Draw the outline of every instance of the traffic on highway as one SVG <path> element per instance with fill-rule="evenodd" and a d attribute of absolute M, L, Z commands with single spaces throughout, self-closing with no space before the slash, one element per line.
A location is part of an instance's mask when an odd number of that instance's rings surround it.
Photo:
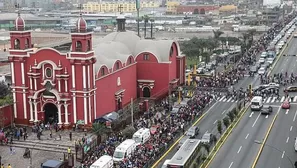
<path fill-rule="evenodd" d="M 201 119 L 186 131 L 183 136 L 178 139 L 176 145 L 174 145 L 155 163 L 153 167 L 199 167 L 222 168 L 249 168 L 247 167 L 268 168 L 274 167 L 281 168 L 285 168 L 294 167 L 297 155 L 296 125 L 297 107 L 297 85 L 296 81 L 297 77 L 297 59 L 296 54 L 297 36 L 295 36 L 297 19 L 295 14 L 291 14 L 268 30 L 259 40 L 254 42 L 250 49 L 246 52 L 244 56 L 227 71 L 225 66 L 222 71 L 213 71 L 214 75 L 205 77 L 199 76 L 202 68 L 187 73 L 194 74 L 190 81 L 195 83 L 197 87 L 196 94 L 205 93 L 209 93 L 214 101 L 214 104 L 208 108 Z M 239 109 L 240 115 L 233 120 L 237 123 L 232 124 L 233 121 L 230 112 L 234 109 Z M 203 149 L 198 152 L 190 147 L 196 143 L 196 140 L 200 140 L 199 145 L 195 145 L 195 149 Z M 229 130 L 229 125 L 233 125 L 229 134 L 224 138 L 224 130 Z M 226 116 L 229 117 L 231 123 L 227 124 L 225 120 Z M 219 90 L 216 88 L 229 88 L 225 90 Z M 193 158 L 203 158 L 195 161 Z"/>

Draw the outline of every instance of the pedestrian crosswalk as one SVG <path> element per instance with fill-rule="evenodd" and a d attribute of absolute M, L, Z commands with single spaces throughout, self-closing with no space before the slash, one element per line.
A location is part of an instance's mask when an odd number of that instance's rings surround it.
<path fill-rule="evenodd" d="M 263 102 L 266 103 L 281 103 L 285 100 L 285 96 L 280 96 L 278 99 L 277 96 L 269 96 L 271 97 L 267 97 L 263 99 Z M 215 100 L 219 102 L 238 102 L 238 100 L 237 100 L 232 97 L 220 96 L 222 97 L 215 97 Z M 293 97 L 293 98 L 292 100 L 290 97 L 289 102 L 297 102 L 297 95 Z"/>

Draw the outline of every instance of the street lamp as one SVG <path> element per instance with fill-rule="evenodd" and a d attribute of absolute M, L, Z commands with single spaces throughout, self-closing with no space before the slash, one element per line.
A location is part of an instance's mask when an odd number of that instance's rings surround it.
<path fill-rule="evenodd" d="M 287 155 L 277 148 L 268 144 L 266 144 L 260 141 L 256 140 L 255 139 L 254 143 L 259 144 L 264 144 L 262 145 L 267 146 L 283 154 L 284 154 L 284 156 L 288 159 L 291 164 L 293 168 L 295 168 L 294 164 L 288 155 Z"/>

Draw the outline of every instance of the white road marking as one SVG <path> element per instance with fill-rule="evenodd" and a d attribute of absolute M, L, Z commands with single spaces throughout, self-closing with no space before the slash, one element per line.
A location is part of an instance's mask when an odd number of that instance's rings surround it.
<path fill-rule="evenodd" d="M 225 110 L 221 113 L 223 114 L 227 111 Z"/>
<path fill-rule="evenodd" d="M 285 98 L 284 96 L 282 97 L 280 102 L 283 102 Z"/>
<path fill-rule="evenodd" d="M 250 133 L 248 133 L 245 138 L 246 140 L 248 138 L 249 134 Z"/>
<path fill-rule="evenodd" d="M 241 148 L 239 148 L 237 153 L 241 153 L 240 152 L 242 148 L 242 146 L 239 147 Z"/>
<path fill-rule="evenodd" d="M 285 114 L 288 114 L 289 110 L 290 109 L 287 109 Z"/>
<path fill-rule="evenodd" d="M 293 126 L 291 126 L 290 129 L 291 132 L 293 127 Z"/>
<path fill-rule="evenodd" d="M 267 119 L 269 115 L 266 115 L 265 119 L 266 118 Z"/>
<path fill-rule="evenodd" d="M 269 97 L 266 101 L 266 103 L 269 103 L 271 99 L 271 97 Z"/>
<path fill-rule="evenodd" d="M 253 127 L 254 127 L 261 114 L 260 112 L 259 114 L 252 126 Z"/>
<path fill-rule="evenodd" d="M 255 112 L 251 112 L 250 117 L 249 115 L 250 119 L 254 113 Z"/>
<path fill-rule="evenodd" d="M 231 96 L 227 101 L 228 102 L 230 102 L 232 98 Z"/>
<path fill-rule="evenodd" d="M 233 163 L 232 161 L 229 167 L 230 168 L 232 167 Z"/>
<path fill-rule="evenodd" d="M 234 102 L 236 100 L 232 99 L 231 102 Z"/>
<path fill-rule="evenodd" d="M 205 113 L 207 114 L 218 102 L 215 102 Z"/>
<path fill-rule="evenodd" d="M 275 101 L 277 97 L 273 97 L 271 101 L 271 103 L 275 102 Z"/>
<path fill-rule="evenodd" d="M 221 101 L 225 102 L 227 99 L 225 96 L 224 99 Z"/>
<path fill-rule="evenodd" d="M 224 96 L 220 98 L 219 101 L 221 101 L 226 97 Z"/>
<path fill-rule="evenodd" d="M 283 151 L 282 156 L 283 159 L 284 157 L 285 151 Z"/>
<path fill-rule="evenodd" d="M 289 141 L 289 137 L 287 137 L 286 143 L 290 142 Z"/>
<path fill-rule="evenodd" d="M 293 119 L 293 123 L 295 121 L 297 113 L 297 111 L 296 111 Z"/>
<path fill-rule="evenodd" d="M 215 120 L 213 124 L 216 124 L 217 120 Z"/>
<path fill-rule="evenodd" d="M 264 98 L 263 102 L 265 103 L 267 99 L 268 98 Z"/>
<path fill-rule="evenodd" d="M 293 101 L 296 102 L 297 100 L 297 96 L 295 96 Z"/>

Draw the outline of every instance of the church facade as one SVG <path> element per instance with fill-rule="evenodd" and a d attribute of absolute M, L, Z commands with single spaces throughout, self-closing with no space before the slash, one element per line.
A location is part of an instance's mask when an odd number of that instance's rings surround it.
<path fill-rule="evenodd" d="M 71 31 L 71 45 L 67 51 L 62 51 L 52 48 L 40 48 L 34 51 L 31 39 L 31 31 L 25 26 L 25 22 L 19 14 L 15 22 L 15 27 L 10 31 L 11 47 L 9 50 L 9 59 L 11 67 L 11 72 L 12 82 L 11 86 L 14 102 L 13 107 L 15 123 L 20 124 L 29 124 L 38 121 L 48 122 L 54 119 L 58 124 L 69 125 L 81 120 L 86 124 L 90 124 L 93 120 L 110 112 L 119 110 L 130 103 L 131 99 L 143 98 L 148 99 L 152 98 L 156 99 L 167 94 L 170 88 L 183 84 L 185 80 L 185 58 L 181 53 L 177 42 L 169 40 L 155 40 L 141 39 L 133 32 L 125 30 L 125 17 L 120 17 L 117 19 L 118 23 L 118 31 L 107 35 L 103 38 L 97 39 L 93 38 L 92 33 L 87 27 L 86 22 L 81 15 L 77 22 L 76 29 Z"/>

